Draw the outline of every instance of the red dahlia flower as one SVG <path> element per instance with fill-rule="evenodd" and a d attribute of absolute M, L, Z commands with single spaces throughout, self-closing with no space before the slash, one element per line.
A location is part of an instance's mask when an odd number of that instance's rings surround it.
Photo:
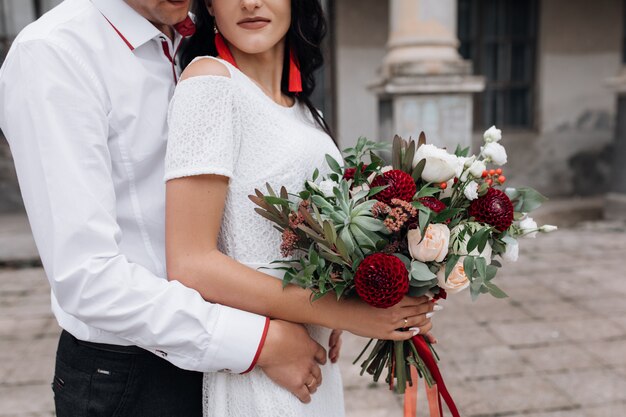
<path fill-rule="evenodd" d="M 376 177 L 371 183 L 371 187 L 384 186 L 389 186 L 374 196 L 374 199 L 381 201 L 387 204 L 391 204 L 392 200 L 395 198 L 406 201 L 411 201 L 417 190 L 416 185 L 411 175 L 408 174 L 400 170 L 391 170 Z"/>
<path fill-rule="evenodd" d="M 442 202 L 434 197 L 422 197 L 418 199 L 425 207 L 427 207 L 437 213 L 441 212 L 442 210 L 446 208 L 446 205 Z"/>
<path fill-rule="evenodd" d="M 346 168 L 344 172 L 343 177 L 345 180 L 353 180 L 356 172 L 356 167 L 352 168 Z M 364 172 L 368 165 L 367 164 L 363 164 L 361 170 L 362 174 Z"/>
<path fill-rule="evenodd" d="M 500 190 L 493 188 L 489 188 L 487 193 L 483 196 L 473 201 L 469 208 L 469 215 L 479 222 L 488 224 L 495 227 L 500 232 L 507 230 L 512 224 L 514 216 L 514 208 L 512 202 L 506 194 Z"/>
<path fill-rule="evenodd" d="M 404 296 L 408 291 L 409 287 L 409 283 L 408 272 L 403 262 L 395 256 L 382 253 L 375 253 L 366 257 L 359 265 L 356 271 L 354 279 L 357 293 L 365 302 L 375 307 L 382 308 L 390 307 L 401 301 Z"/>

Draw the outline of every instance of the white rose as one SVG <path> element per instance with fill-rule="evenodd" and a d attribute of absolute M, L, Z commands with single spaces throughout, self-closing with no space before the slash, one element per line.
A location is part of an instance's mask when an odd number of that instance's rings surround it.
<path fill-rule="evenodd" d="M 495 164 L 500 166 L 507 163 L 507 154 L 505 148 L 501 145 L 494 142 L 490 142 L 485 145 L 482 149 L 482 154 L 489 160 Z"/>
<path fill-rule="evenodd" d="M 486 164 L 482 161 L 474 161 L 470 167 L 469 170 L 470 174 L 475 178 L 481 178 L 483 173 L 486 169 Z"/>
<path fill-rule="evenodd" d="M 501 130 L 496 128 L 497 127 L 493 126 L 488 129 L 488 130 L 484 132 L 484 139 L 486 143 L 494 142 L 498 142 L 500 141 L 502 137 Z"/>
<path fill-rule="evenodd" d="M 538 227 L 537 223 L 533 219 L 532 217 L 527 217 L 520 221 L 519 226 L 522 231 L 522 236 L 528 238 L 535 238 L 537 233 Z"/>
<path fill-rule="evenodd" d="M 456 171 L 455 172 L 455 177 L 456 177 L 460 178 L 465 168 L 467 163 L 470 159 L 471 158 L 463 157 L 457 157 L 457 162 L 458 162 Z"/>
<path fill-rule="evenodd" d="M 440 269 L 437 274 L 438 286 L 450 294 L 455 294 L 467 288 L 471 283 L 465 273 L 463 265 L 464 257 L 461 257 L 450 273 L 447 279 L 445 277 L 445 266 Z"/>
<path fill-rule="evenodd" d="M 455 176 L 459 165 L 460 164 L 458 158 L 454 155 L 449 153 L 445 150 L 430 144 L 426 144 L 419 147 L 414 157 L 413 166 L 417 165 L 422 159 L 426 159 L 426 164 L 421 176 L 425 181 L 435 183 L 441 183 L 446 182 Z"/>
<path fill-rule="evenodd" d="M 318 187 L 321 193 L 326 197 L 334 197 L 333 189 L 339 185 L 335 181 L 329 180 L 324 180 L 319 183 Z"/>
<path fill-rule="evenodd" d="M 450 231 L 446 225 L 440 224 L 430 224 L 426 229 L 423 240 L 419 229 L 410 230 L 407 235 L 409 251 L 413 259 L 425 262 L 435 261 L 440 262 L 444 260 L 448 252 L 450 236 Z"/>
<path fill-rule="evenodd" d="M 506 236 L 502 239 L 505 244 L 505 252 L 500 256 L 505 260 L 511 262 L 517 262 L 519 255 L 519 245 L 517 240 L 509 236 Z"/>
<path fill-rule="evenodd" d="M 467 199 L 471 201 L 472 201 L 478 198 L 478 185 L 475 181 L 471 181 L 465 186 L 464 190 L 464 194 Z"/>
<path fill-rule="evenodd" d="M 491 264 L 492 249 L 488 242 L 481 253 L 480 251 L 479 253 L 478 248 L 473 249 L 471 253 L 467 253 L 467 244 L 471 236 L 467 233 L 466 233 L 462 242 L 459 242 L 459 248 L 456 254 L 464 256 L 468 255 L 481 257 L 485 259 L 487 264 Z M 459 225 L 452 229 L 451 234 L 454 238 L 465 226 Z"/>
<path fill-rule="evenodd" d="M 559 228 L 558 227 L 553 225 L 544 225 L 539 229 L 541 232 L 548 233 L 555 231 Z"/>

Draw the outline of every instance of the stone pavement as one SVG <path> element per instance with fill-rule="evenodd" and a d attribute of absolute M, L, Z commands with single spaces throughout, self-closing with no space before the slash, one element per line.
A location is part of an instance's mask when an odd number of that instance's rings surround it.
<path fill-rule="evenodd" d="M 497 300 L 485 297 L 472 304 L 467 292 L 442 301 L 446 308 L 434 318 L 442 370 L 463 417 L 626 417 L 626 278 L 623 265 L 626 257 L 626 229 L 625 225 L 596 222 L 561 230 L 557 233 L 523 241 L 520 262 L 507 265 L 497 279 L 510 296 L 508 300 Z M 0 417 L 53 416 L 53 405 L 50 384 L 58 328 L 49 311 L 49 289 L 42 270 L 32 266 L 26 255 L 17 263 L 8 262 L 10 252 L 32 253 L 33 246 L 24 235 L 29 232 L 20 216 L 8 220 L 0 217 L 0 320 Z M 383 384 L 370 384 L 368 377 L 360 377 L 351 361 L 366 341 L 346 334 L 341 363 L 345 385 L 347 417 L 397 417 L 402 415 L 401 398 L 389 392 Z"/>

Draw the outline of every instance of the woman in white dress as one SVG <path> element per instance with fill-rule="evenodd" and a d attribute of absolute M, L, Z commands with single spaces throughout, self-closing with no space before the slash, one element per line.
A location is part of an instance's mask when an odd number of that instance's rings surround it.
<path fill-rule="evenodd" d="M 330 352 L 330 361 L 321 368 L 321 375 L 312 372 L 308 380 L 301 381 L 302 389 L 315 393 L 308 405 L 274 382 L 258 367 L 244 375 L 225 373 L 204 374 L 204 416 L 233 417 L 336 417 L 344 415 L 342 383 L 336 361 L 338 351 L 337 332 L 331 337 L 331 329 L 344 329 L 363 336 L 400 340 L 409 338 L 417 331 L 398 331 L 409 326 L 426 334 L 432 325 L 424 315 L 434 307 L 424 299 L 407 298 L 393 308 L 386 310 L 372 308 L 357 300 L 338 301 L 332 296 L 310 303 L 310 291 L 290 286 L 283 290 L 280 281 L 257 269 L 280 257 L 281 236 L 268 221 L 256 214 L 248 196 L 269 182 L 275 189 L 284 186 L 289 190 L 299 190 L 316 168 L 324 168 L 326 153 L 339 160 L 341 156 L 322 117 L 313 107 L 309 99 L 314 87 L 313 71 L 323 64 L 319 46 L 326 28 L 319 0 L 209 0 L 207 4 L 201 0 L 195 10 L 198 31 L 189 48 L 185 64 L 190 61 L 182 76 L 171 104 L 169 119 L 170 134 L 166 161 L 167 199 L 167 220 L 166 224 L 168 276 L 198 290 L 206 300 L 278 319 L 307 324 L 310 336 Z M 301 73 L 301 92 L 293 68 L 297 62 Z"/>

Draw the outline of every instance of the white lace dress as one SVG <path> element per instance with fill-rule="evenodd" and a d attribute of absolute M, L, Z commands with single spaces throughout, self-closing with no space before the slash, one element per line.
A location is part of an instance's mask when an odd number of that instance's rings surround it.
<path fill-rule="evenodd" d="M 338 160 L 342 157 L 331 139 L 315 125 L 307 108 L 298 103 L 289 108 L 278 105 L 262 92 L 260 88 L 239 70 L 222 60 L 228 68 L 232 78 L 220 76 L 202 76 L 189 78 L 178 85 L 170 106 L 169 120 L 170 132 L 167 149 L 165 179 L 204 174 L 219 174 L 230 178 L 224 213 L 218 243 L 221 251 L 238 261 L 254 267 L 262 266 L 281 258 L 280 249 L 281 238 L 270 222 L 254 212 L 255 205 L 247 198 L 256 188 L 263 189 L 266 182 L 276 190 L 283 186 L 294 192 L 301 189 L 303 182 L 311 176 L 315 168 L 326 169 L 325 154 L 329 154 Z M 204 415 L 219 417 L 336 417 L 344 415 L 343 390 L 338 366 L 329 363 L 322 367 L 323 383 L 309 404 L 303 404 L 292 394 L 275 384 L 258 368 L 245 375 L 221 373 L 207 373 L 204 377 Z M 311 336 L 328 350 L 330 330 L 315 326 L 307 326 Z"/>

